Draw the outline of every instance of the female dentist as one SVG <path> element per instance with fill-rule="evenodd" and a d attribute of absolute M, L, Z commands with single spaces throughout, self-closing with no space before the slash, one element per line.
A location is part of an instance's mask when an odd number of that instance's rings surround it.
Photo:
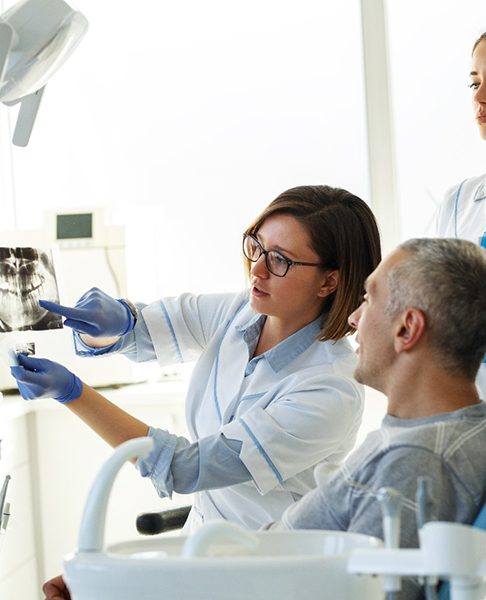
<path fill-rule="evenodd" d="M 124 412 L 59 364 L 45 359 L 18 355 L 19 366 L 11 369 L 24 399 L 55 397 L 113 446 L 148 433 L 154 440 L 155 448 L 149 457 L 135 463 L 143 477 L 149 477 L 161 497 L 171 496 L 173 491 L 194 494 L 194 504 L 185 531 L 192 531 L 207 519 L 228 519 L 253 530 L 277 518 L 315 485 L 312 471 L 319 462 L 339 463 L 353 447 L 363 408 L 363 390 L 352 377 L 356 357 L 345 336 L 351 331 L 346 317 L 360 305 L 364 281 L 380 260 L 379 233 L 373 214 L 365 202 L 345 190 L 322 186 L 302 186 L 286 191 L 276 198 L 243 234 L 243 247 L 251 288 L 239 294 L 184 295 L 134 307 L 129 301 L 113 299 L 96 288 L 86 293 L 73 309 L 41 300 L 42 306 L 65 317 L 65 325 L 74 328 L 78 351 L 89 355 L 122 352 L 135 361 L 157 360 L 164 365 L 197 359 L 187 394 L 186 411 L 190 440 L 150 426 Z M 201 261 L 218 258 L 217 232 L 211 232 L 200 256 Z"/>
<path fill-rule="evenodd" d="M 432 236 L 439 237 L 463 238 L 479 244 L 486 249 L 486 173 L 479 176 L 467 179 L 456 185 L 448 192 L 437 213 Z M 472 90 L 472 100 L 475 118 L 478 125 L 480 136 L 486 140 L 486 31 L 475 42 L 472 52 L 472 62 L 470 76 L 471 82 L 469 86 Z M 476 384 L 481 398 L 486 401 L 486 356 L 476 378 Z"/>

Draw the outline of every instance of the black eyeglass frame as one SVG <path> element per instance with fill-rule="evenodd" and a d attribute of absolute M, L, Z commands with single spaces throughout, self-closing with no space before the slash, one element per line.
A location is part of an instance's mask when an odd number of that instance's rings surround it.
<path fill-rule="evenodd" d="M 287 257 L 278 251 L 274 250 L 266 250 L 258 240 L 253 235 L 247 234 L 243 234 L 242 248 L 244 256 L 251 262 L 256 263 L 264 254 L 266 269 L 272 274 L 278 277 L 285 277 L 291 267 L 295 265 L 302 266 L 313 266 L 323 268 L 326 266 L 319 263 L 315 263 L 299 261 L 295 261 Z M 276 274 L 270 267 L 268 255 L 272 253 L 275 254 L 285 261 L 287 265 L 285 272 L 282 274 Z M 257 258 L 250 258 L 245 251 L 245 242 L 247 238 L 251 239 L 257 246 L 260 251 L 260 253 Z"/>

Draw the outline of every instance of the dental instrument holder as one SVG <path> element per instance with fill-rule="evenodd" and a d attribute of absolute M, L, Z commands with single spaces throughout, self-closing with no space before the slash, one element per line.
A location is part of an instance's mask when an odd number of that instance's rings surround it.
<path fill-rule="evenodd" d="M 11 475 L 6 475 L 2 488 L 0 492 L 0 526 L 4 518 L 3 517 L 4 509 L 6 498 L 7 491 L 9 483 L 11 479 Z"/>
<path fill-rule="evenodd" d="M 78 547 L 78 552 L 99 552 L 103 549 L 106 515 L 108 502 L 114 481 L 119 471 L 125 462 L 135 457 L 146 458 L 153 448 L 153 439 L 148 437 L 142 437 L 127 441 L 118 446 L 111 457 L 103 464 L 96 477 L 89 492 L 82 516 Z"/>
<path fill-rule="evenodd" d="M 484 558 L 484 549 L 486 545 L 486 532 L 474 526 L 451 522 L 432 521 L 425 524 L 421 530 L 420 548 L 376 549 L 357 549 L 352 552 L 348 564 L 348 572 L 353 573 L 382 575 L 423 576 L 441 576 L 450 580 L 450 600 L 484 600 L 485 594 L 486 562 Z"/>
<path fill-rule="evenodd" d="M 418 506 L 417 521 L 417 526 L 420 531 L 424 525 L 432 519 L 432 514 L 433 502 L 430 487 L 430 480 L 426 477 L 418 477 L 417 484 L 416 501 Z"/>
<path fill-rule="evenodd" d="M 11 514 L 10 507 L 10 503 L 6 501 L 5 505 L 2 517 L 3 517 L 1 523 L 1 529 L 5 531 L 7 527 Z"/>
<path fill-rule="evenodd" d="M 5 535 L 5 531 L 8 521 L 10 514 L 10 507 L 9 503 L 6 503 L 6 496 L 9 483 L 11 479 L 11 475 L 6 475 L 2 488 L 0 492 L 0 554 L 2 548 Z"/>
<path fill-rule="evenodd" d="M 399 492 L 392 488 L 388 487 L 383 487 L 378 490 L 377 498 L 381 506 L 383 522 L 383 532 L 386 549 L 399 548 L 400 536 L 401 514 L 402 496 Z M 401 577 L 393 575 L 385 575 L 384 580 L 384 587 L 386 594 L 401 591 Z"/>
<path fill-rule="evenodd" d="M 428 522 L 432 520 L 434 502 L 431 493 L 430 480 L 426 477 L 419 477 L 417 483 L 416 502 L 418 506 L 417 519 L 417 525 L 419 538 L 420 540 L 420 532 L 423 526 Z M 424 577 L 424 583 L 426 600 L 436 600 L 437 597 L 436 588 L 438 581 L 437 577 Z"/>

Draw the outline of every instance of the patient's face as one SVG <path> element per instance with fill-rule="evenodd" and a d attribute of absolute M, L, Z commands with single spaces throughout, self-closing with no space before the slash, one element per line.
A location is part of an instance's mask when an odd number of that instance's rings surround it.
<path fill-rule="evenodd" d="M 32 328 L 47 315 L 47 311 L 39 306 L 38 302 L 40 298 L 58 300 L 58 291 L 51 257 L 47 252 L 32 248 L 0 248 L 0 319 L 7 329 L 14 330 Z"/>
<path fill-rule="evenodd" d="M 349 318 L 349 322 L 357 331 L 356 341 L 360 344 L 357 351 L 359 361 L 354 374 L 356 380 L 380 391 L 386 393 L 388 381 L 388 368 L 395 359 L 393 328 L 393 321 L 385 312 L 389 298 L 389 293 L 387 276 L 389 271 L 405 258 L 403 251 L 395 251 L 383 260 L 366 281 L 366 292 L 362 304 Z"/>

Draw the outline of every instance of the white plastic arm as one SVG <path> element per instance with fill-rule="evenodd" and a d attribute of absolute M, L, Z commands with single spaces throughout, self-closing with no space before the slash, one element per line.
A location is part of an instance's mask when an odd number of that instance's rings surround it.
<path fill-rule="evenodd" d="M 223 555 L 227 555 L 229 551 L 228 545 L 233 547 L 233 553 L 244 552 L 255 550 L 259 544 L 259 537 L 254 533 L 246 530 L 236 524 L 225 521 L 214 521 L 207 523 L 190 536 L 186 540 L 182 549 L 182 556 L 185 558 L 191 558 L 217 555 L 219 545 L 219 552 L 223 552 Z"/>
<path fill-rule="evenodd" d="M 36 118 L 39 108 L 45 87 L 45 86 L 33 93 L 23 97 L 20 101 L 20 106 L 12 141 L 14 145 L 24 147 L 28 144 Z"/>
<path fill-rule="evenodd" d="M 478 528 L 457 523 L 432 521 L 425 524 L 421 530 L 420 541 L 421 545 L 420 549 L 382 549 L 372 550 L 358 549 L 353 551 L 348 562 L 348 571 L 352 573 L 369 573 L 385 575 L 399 575 L 440 576 L 449 579 L 451 583 L 451 600 L 482 600 L 484 596 L 484 587 L 482 582 L 486 576 L 486 532 Z"/>
<path fill-rule="evenodd" d="M 79 540 L 79 552 L 101 552 L 103 545 L 107 506 L 114 480 L 124 463 L 134 457 L 140 457 L 144 458 L 149 455 L 153 447 L 153 440 L 147 436 L 130 440 L 119 445 L 115 450 L 112 456 L 103 464 L 94 481 L 87 498 L 81 521 Z"/>

